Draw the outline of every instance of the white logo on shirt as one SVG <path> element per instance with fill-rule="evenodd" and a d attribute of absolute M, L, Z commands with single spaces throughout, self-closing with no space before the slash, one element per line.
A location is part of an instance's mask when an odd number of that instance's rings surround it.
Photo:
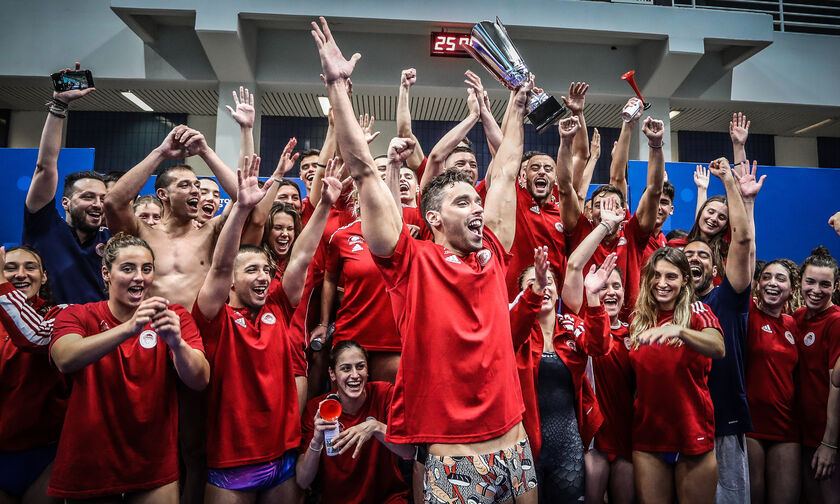
<path fill-rule="evenodd" d="M 761 327 L 762 331 L 772 334 L 773 334 L 773 331 L 769 325 L 768 323 Z"/>
<path fill-rule="evenodd" d="M 105 243 L 100 242 L 102 243 L 98 243 L 95 247 L 95 251 L 98 256 L 102 257 L 104 254 Z"/>
<path fill-rule="evenodd" d="M 791 332 L 790 331 L 786 331 L 785 333 L 785 337 L 788 341 L 791 344 L 795 344 L 795 341 L 793 336 Z"/>
<path fill-rule="evenodd" d="M 557 222 L 556 224 L 555 222 L 555 228 L 559 233 L 563 233 L 564 231 L 564 227 L 562 223 L 561 222 Z"/>
<path fill-rule="evenodd" d="M 237 319 L 236 318 L 235 322 L 238 326 L 239 325 L 244 328 L 247 327 L 244 317 L 241 317 Z"/>
<path fill-rule="evenodd" d="M 352 252 L 356 252 L 364 250 L 362 246 L 358 244 L 355 244 L 352 248 L 351 250 Z"/>
<path fill-rule="evenodd" d="M 815 340 L 815 334 L 812 332 L 810 332 L 805 335 L 803 341 L 806 346 L 811 346 L 814 344 Z"/>
<path fill-rule="evenodd" d="M 533 205 L 535 206 L 530 207 L 530 211 L 537 214 L 540 214 L 540 209 L 537 205 Z"/>
<path fill-rule="evenodd" d="M 450 262 L 456 264 L 461 264 L 461 261 L 454 255 L 450 255 L 445 258 L 445 261 Z"/>
<path fill-rule="evenodd" d="M 574 340 L 566 340 L 566 344 L 571 350 L 576 351 L 576 345 Z"/>
<path fill-rule="evenodd" d="M 105 321 L 104 320 L 100 320 L 99 325 L 100 330 L 104 332 L 105 331 L 109 330 L 110 328 L 109 324 Z"/>
<path fill-rule="evenodd" d="M 364 240 L 362 236 L 353 234 L 355 235 L 351 235 L 348 239 L 349 244 L 354 245 L 352 244 L 362 243 Z"/>
<path fill-rule="evenodd" d="M 492 255 L 491 251 L 487 249 L 483 249 L 476 253 L 476 257 L 479 263 L 482 267 L 486 265 L 489 261 L 491 259 Z"/>
<path fill-rule="evenodd" d="M 627 241 L 625 237 L 621 237 L 618 242 L 617 245 L 618 246 L 622 246 L 627 244 Z"/>
<path fill-rule="evenodd" d="M 157 343 L 157 335 L 155 331 L 147 330 L 142 332 L 139 336 L 139 342 L 142 347 L 148 349 L 154 348 Z"/>
<path fill-rule="evenodd" d="M 271 325 L 275 324 L 276 320 L 276 317 L 271 313 L 264 313 L 261 318 L 261 321 L 265 324 Z"/>

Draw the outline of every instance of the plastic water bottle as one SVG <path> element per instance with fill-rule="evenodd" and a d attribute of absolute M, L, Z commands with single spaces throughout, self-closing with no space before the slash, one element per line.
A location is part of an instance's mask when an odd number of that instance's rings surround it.
<path fill-rule="evenodd" d="M 327 456 L 337 456 L 339 452 L 333 448 L 334 438 L 339 434 L 340 430 L 338 423 L 338 419 L 342 412 L 338 394 L 329 394 L 320 406 L 319 411 L 321 418 L 330 422 L 336 422 L 336 426 L 333 428 L 324 432 L 324 437 Z"/>

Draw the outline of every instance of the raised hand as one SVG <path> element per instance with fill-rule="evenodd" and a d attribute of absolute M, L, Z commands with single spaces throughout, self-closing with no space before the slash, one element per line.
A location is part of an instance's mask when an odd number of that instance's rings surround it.
<path fill-rule="evenodd" d="M 95 88 L 91 87 L 83 90 L 69 90 L 61 92 L 53 91 L 53 97 L 65 103 L 67 103 L 85 96 L 91 92 L 95 91 Z M 78 71 L 82 68 L 80 62 L 75 62 L 74 69 L 66 68 L 61 70 L 60 72 Z"/>
<path fill-rule="evenodd" d="M 481 81 L 480 77 L 468 69 L 465 73 L 466 79 L 463 81 L 472 89 L 480 107 L 486 107 L 489 111 L 489 99 Z"/>
<path fill-rule="evenodd" d="M 750 122 L 745 115 L 740 112 L 736 113 L 733 113 L 733 117 L 729 124 L 729 132 L 733 145 L 745 145 L 748 135 L 750 124 Z"/>
<path fill-rule="evenodd" d="M 366 114 L 359 116 L 359 123 L 365 135 L 366 144 L 370 144 L 375 138 L 379 136 L 380 131 L 372 132 L 374 123 L 375 121 L 375 117 L 366 113 Z"/>
<path fill-rule="evenodd" d="M 760 178 L 756 179 L 757 169 L 757 161 L 753 161 L 752 167 L 747 166 L 747 169 L 742 176 L 735 171 L 731 172 L 738 182 L 740 193 L 744 199 L 754 199 L 760 191 L 763 186 L 766 175 L 762 175 Z"/>
<path fill-rule="evenodd" d="M 563 120 L 558 123 L 558 128 L 561 139 L 571 141 L 574 137 L 580 128 L 580 122 L 577 116 L 573 115 Z"/>
<path fill-rule="evenodd" d="M 709 163 L 709 172 L 723 181 L 726 177 L 731 176 L 732 172 L 731 167 L 727 159 L 723 157 L 721 157 Z"/>
<path fill-rule="evenodd" d="M 292 137 L 287 143 L 282 152 L 273 176 L 273 178 L 283 178 L 293 167 L 299 157 L 300 153 L 291 154 L 295 149 L 297 142 L 296 138 Z"/>
<path fill-rule="evenodd" d="M 391 140 L 388 148 L 387 155 L 389 163 L 400 164 L 400 165 L 413 153 L 415 146 L 415 141 L 409 138 L 395 137 Z"/>
<path fill-rule="evenodd" d="M 232 92 L 236 108 L 235 110 L 226 104 L 227 109 L 231 114 L 232 118 L 243 128 L 253 128 L 255 118 L 254 95 L 250 93 L 248 89 L 240 85 L 238 97 L 236 91 Z"/>
<path fill-rule="evenodd" d="M 480 99 L 476 94 L 474 89 L 471 87 L 467 89 L 468 95 L 467 104 L 470 115 L 476 118 L 480 116 Z"/>
<path fill-rule="evenodd" d="M 410 88 L 412 86 L 416 83 L 416 69 L 412 68 L 402 70 L 401 77 L 401 86 L 406 88 Z"/>
<path fill-rule="evenodd" d="M 237 171 L 238 184 L 236 204 L 244 209 L 249 210 L 258 204 L 264 197 L 268 189 L 272 186 L 274 179 L 270 179 L 260 188 L 258 182 L 259 169 L 261 158 L 255 154 L 249 157 L 245 157 L 242 171 Z"/>
<path fill-rule="evenodd" d="M 161 313 L 167 310 L 168 300 L 161 297 L 152 297 L 142 301 L 128 323 L 133 333 L 139 332 L 144 326 L 148 324 Z"/>
<path fill-rule="evenodd" d="M 597 128 L 594 128 L 592 137 L 590 143 L 590 153 L 591 157 L 598 159 L 601 153 L 601 137 Z"/>
<path fill-rule="evenodd" d="M 550 265 L 550 262 L 548 258 L 548 246 L 542 246 L 534 249 L 535 269 L 535 280 L 531 290 L 538 294 L 542 294 L 548 285 L 548 273 Z"/>
<path fill-rule="evenodd" d="M 707 190 L 709 185 L 710 177 L 709 170 L 698 164 L 696 167 L 694 175 L 694 182 L 697 187 L 702 190 Z"/>
<path fill-rule="evenodd" d="M 530 74 L 530 78 L 517 88 L 514 92 L 514 100 L 513 102 L 514 106 L 520 109 L 525 109 L 527 105 L 530 96 L 532 92 L 536 91 L 534 81 L 534 75 Z"/>
<path fill-rule="evenodd" d="M 176 134 L 180 133 L 187 127 L 183 125 L 179 125 L 171 130 L 160 145 L 156 150 L 166 159 L 178 159 L 183 158 L 186 156 L 179 141 L 176 138 Z"/>
<path fill-rule="evenodd" d="M 342 191 L 343 184 L 340 178 L 341 166 L 339 165 L 337 157 L 332 157 L 327 163 L 324 176 L 322 180 L 323 185 L 321 199 L 326 205 L 333 206 L 338 199 Z"/>
<path fill-rule="evenodd" d="M 320 17 L 321 28 L 314 22 L 311 23 L 312 27 L 311 33 L 317 45 L 322 66 L 323 78 L 326 84 L 332 83 L 342 79 L 347 79 L 351 76 L 357 62 L 361 57 L 360 53 L 355 53 L 351 56 L 350 60 L 346 60 L 336 43 L 332 35 L 327 22 L 324 17 Z"/>
<path fill-rule="evenodd" d="M 830 227 L 832 227 L 837 234 L 840 235 L 840 211 L 839 211 L 829 218 L 828 223 Z"/>
<path fill-rule="evenodd" d="M 568 93 L 570 97 L 561 96 L 562 101 L 572 114 L 577 115 L 583 111 L 585 103 L 585 95 L 590 86 L 584 82 L 572 82 L 570 84 Z"/>
<path fill-rule="evenodd" d="M 653 119 L 649 116 L 644 119 L 642 131 L 648 139 L 649 145 L 658 147 L 661 146 L 664 134 L 664 123 L 660 120 Z"/>
<path fill-rule="evenodd" d="M 640 107 L 638 112 L 631 119 L 627 124 L 633 126 L 638 122 L 642 115 L 641 112 L 643 104 L 641 100 L 634 96 L 629 98 L 625 105 L 622 109 L 623 110 L 633 104 L 638 103 Z"/>
<path fill-rule="evenodd" d="M 168 309 L 157 312 L 149 326 L 158 333 L 158 334 L 171 349 L 175 350 L 180 343 L 181 339 L 180 317 L 175 311 Z"/>
<path fill-rule="evenodd" d="M 611 230 L 610 234 L 614 234 L 618 229 L 625 216 L 622 208 L 617 203 L 613 197 L 601 199 L 601 204 L 600 213 L 601 221 L 607 224 Z"/>
<path fill-rule="evenodd" d="M 588 273 L 584 279 L 584 286 L 587 292 L 593 295 L 598 295 L 601 290 L 605 289 L 610 275 L 614 268 L 617 260 L 617 253 L 610 253 L 600 267 L 596 269 L 596 265 L 592 265 Z"/>
<path fill-rule="evenodd" d="M 174 137 L 186 151 L 186 156 L 201 155 L 209 149 L 209 147 L 203 134 L 196 130 L 185 126 L 181 129 L 176 128 L 175 137 Z"/>

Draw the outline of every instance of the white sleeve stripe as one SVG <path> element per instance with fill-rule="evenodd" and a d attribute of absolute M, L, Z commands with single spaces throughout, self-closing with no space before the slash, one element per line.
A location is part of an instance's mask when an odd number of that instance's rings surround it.
<path fill-rule="evenodd" d="M 50 336 L 41 336 L 41 324 L 37 323 L 33 324 L 30 320 L 34 317 L 40 318 L 34 310 L 24 302 L 22 308 L 17 298 L 24 296 L 18 291 L 14 291 L 6 295 L 0 296 L 0 309 L 4 310 L 12 320 L 15 326 L 26 339 L 33 344 L 39 346 L 44 346 L 50 343 Z M 50 320 L 49 335 L 52 333 Z M 35 329 L 39 329 L 37 333 Z"/>
<path fill-rule="evenodd" d="M 29 325 L 33 330 L 38 328 L 43 319 L 31 306 L 26 303 L 25 295 L 20 291 L 14 291 L 16 295 L 11 298 L 15 301 L 15 305 L 19 308 L 21 317 L 25 319 Z"/>

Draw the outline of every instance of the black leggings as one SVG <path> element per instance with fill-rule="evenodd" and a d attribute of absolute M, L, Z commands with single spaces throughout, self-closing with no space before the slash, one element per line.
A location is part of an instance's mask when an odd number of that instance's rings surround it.
<path fill-rule="evenodd" d="M 570 372 L 556 353 L 544 353 L 540 362 L 539 373 L 538 397 L 542 437 L 542 446 L 536 464 L 540 502 L 563 503 L 575 503 L 582 499 L 584 492 L 584 449 L 578 428 L 574 407 L 575 403 L 574 386 Z"/>

